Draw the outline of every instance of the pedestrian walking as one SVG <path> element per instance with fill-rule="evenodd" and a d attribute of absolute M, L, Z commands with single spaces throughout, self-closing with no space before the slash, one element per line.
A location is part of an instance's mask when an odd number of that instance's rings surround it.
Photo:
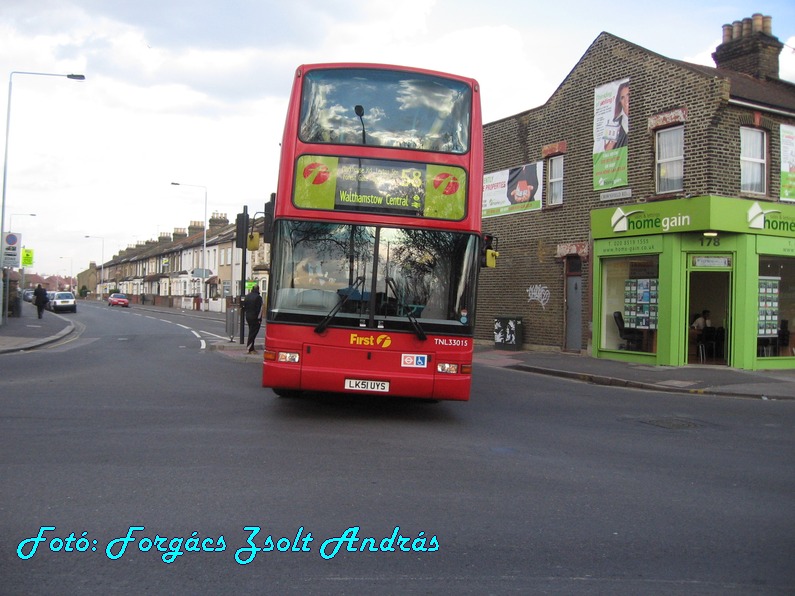
<path fill-rule="evenodd" d="M 49 300 L 46 290 L 42 288 L 41 284 L 38 284 L 34 291 L 33 296 L 33 302 L 37 309 L 39 319 L 42 319 L 44 309 L 46 305 Z"/>
<path fill-rule="evenodd" d="M 249 334 L 247 343 L 248 353 L 255 353 L 254 345 L 256 337 L 261 326 L 262 319 L 263 301 L 260 292 L 259 286 L 255 285 L 249 293 L 245 296 L 243 305 L 245 316 L 249 329 Z"/>

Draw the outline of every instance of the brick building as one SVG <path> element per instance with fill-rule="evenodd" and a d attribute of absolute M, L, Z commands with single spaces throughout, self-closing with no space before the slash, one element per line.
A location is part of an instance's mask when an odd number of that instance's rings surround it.
<path fill-rule="evenodd" d="M 772 18 L 756 15 L 723 27 L 723 41 L 714 52 L 715 68 L 672 60 L 610 34 L 601 33 L 545 105 L 485 125 L 484 230 L 498 237 L 499 267 L 481 271 L 477 338 L 492 340 L 495 322 L 505 318 L 522 318 L 524 347 L 589 352 L 594 356 L 678 367 L 693 362 L 717 363 L 746 369 L 795 367 L 795 337 L 790 337 L 789 322 L 795 319 L 795 85 L 779 79 L 780 42 L 772 33 Z M 698 312 L 712 310 L 708 333 L 690 328 Z"/>

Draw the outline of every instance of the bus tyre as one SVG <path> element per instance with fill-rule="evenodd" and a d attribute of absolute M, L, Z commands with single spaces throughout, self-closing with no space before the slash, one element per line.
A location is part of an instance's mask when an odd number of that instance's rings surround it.
<path fill-rule="evenodd" d="M 283 398 L 287 398 L 298 397 L 301 392 L 297 390 L 284 389 L 278 388 L 273 388 L 273 392 L 279 397 Z"/>

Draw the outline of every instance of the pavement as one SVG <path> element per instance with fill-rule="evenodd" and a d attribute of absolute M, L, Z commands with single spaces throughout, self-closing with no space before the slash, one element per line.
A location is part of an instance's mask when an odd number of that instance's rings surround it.
<path fill-rule="evenodd" d="M 782 370 L 748 371 L 713 365 L 691 365 L 683 367 L 665 367 L 598 359 L 585 355 L 555 351 L 519 351 L 495 349 L 493 345 L 483 343 L 475 346 L 474 363 L 483 365 L 567 378 L 595 384 L 701 395 L 713 395 L 774 400 L 783 399 L 795 400 L 795 369 Z M 59 314 L 45 311 L 42 319 L 38 319 L 35 306 L 24 302 L 21 317 L 9 317 L 0 328 L 0 355 L 36 349 L 66 338 L 77 328 L 71 320 L 72 313 Z M 262 331 L 257 346 L 258 354 L 248 355 L 237 334 L 233 341 L 223 340 L 208 341 L 208 349 L 223 351 L 225 356 L 248 362 L 261 362 Z M 145 305 L 132 305 L 131 308 L 180 314 L 193 318 L 208 318 L 226 322 L 225 313 L 190 311 Z"/>
<path fill-rule="evenodd" d="M 8 317 L 0 327 L 0 354 L 10 353 L 30 350 L 53 343 L 69 335 L 74 331 L 75 327 L 69 317 L 72 313 L 63 314 L 55 313 L 45 310 L 41 319 L 38 319 L 36 307 L 29 303 L 23 302 L 20 317 Z"/>

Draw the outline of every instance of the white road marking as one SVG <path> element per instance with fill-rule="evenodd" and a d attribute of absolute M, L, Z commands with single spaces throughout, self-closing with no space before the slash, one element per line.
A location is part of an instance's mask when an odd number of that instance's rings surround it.
<path fill-rule="evenodd" d="M 174 324 L 184 329 L 189 331 L 200 340 L 200 349 L 205 350 L 207 346 L 206 342 L 198 332 L 190 327 L 170 320 L 145 314 L 131 310 L 120 310 L 133 316 L 143 317 L 171 324 Z M 207 331 L 202 331 L 203 334 L 220 339 L 227 339 L 228 336 L 217 335 Z M 128 341 L 130 338 L 117 338 L 118 341 Z M 183 310 L 180 314 L 186 314 L 189 312 Z M 187 346 L 179 346 L 183 348 Z"/>
<path fill-rule="evenodd" d="M 228 339 L 228 336 L 224 336 L 215 334 L 207 331 L 202 331 L 201 333 L 220 339 Z"/>

